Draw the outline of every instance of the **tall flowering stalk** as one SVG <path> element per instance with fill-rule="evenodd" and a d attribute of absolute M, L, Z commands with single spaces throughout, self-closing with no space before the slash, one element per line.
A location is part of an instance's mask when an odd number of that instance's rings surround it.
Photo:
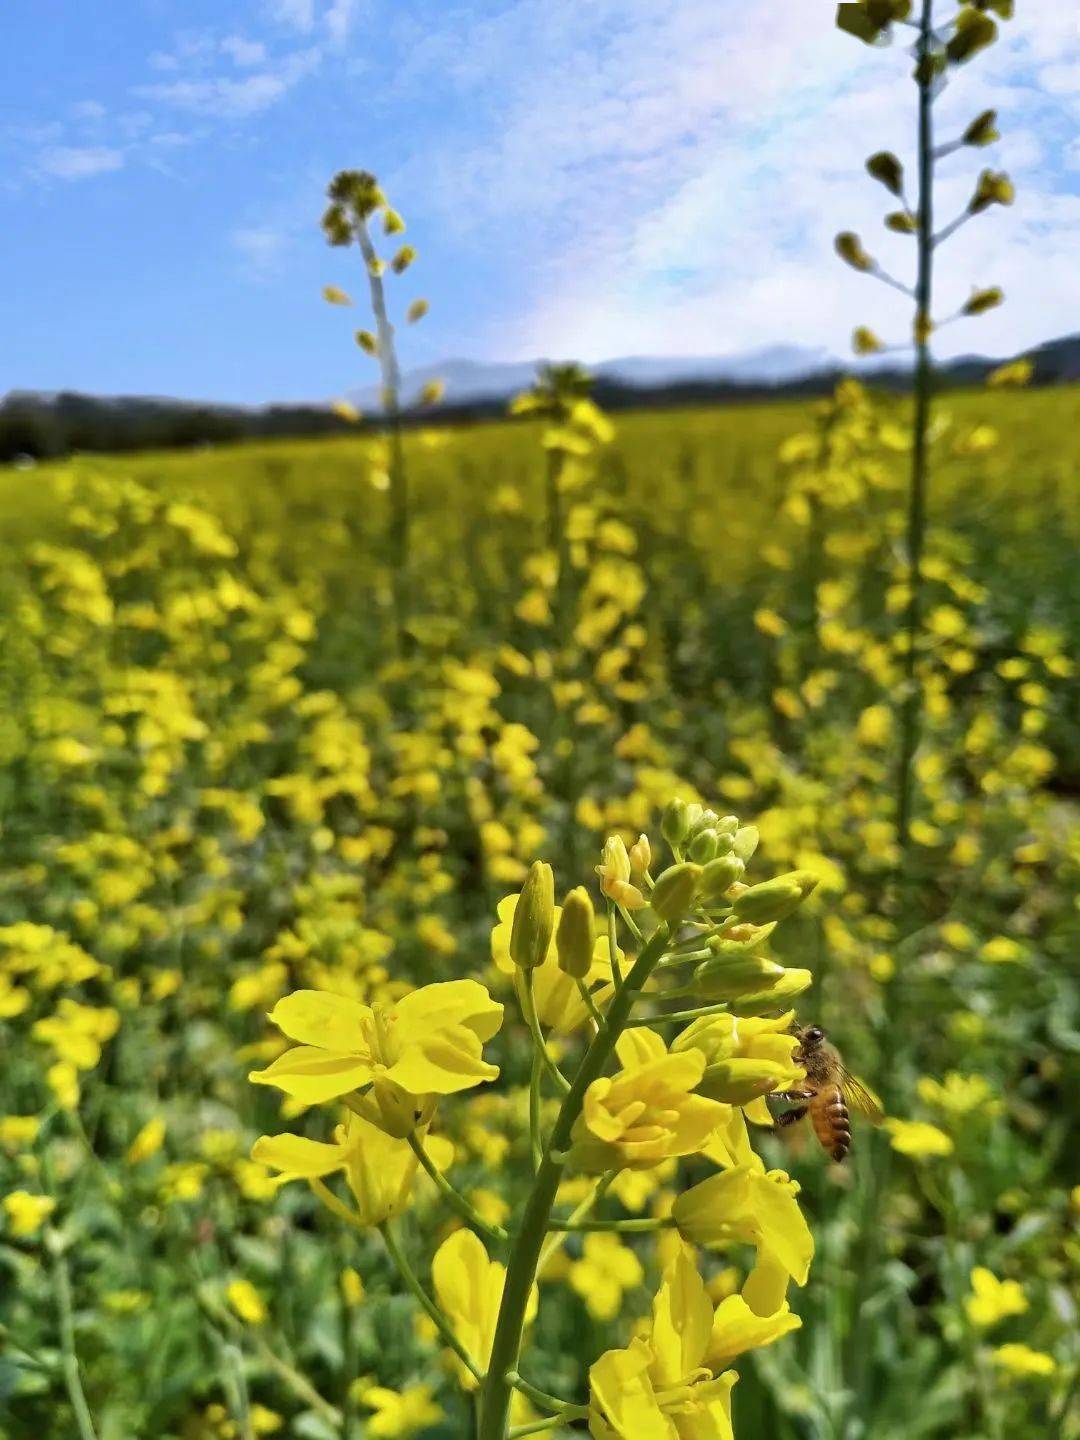
<path fill-rule="evenodd" d="M 404 644 L 404 632 L 408 617 L 410 528 L 408 479 L 401 433 L 401 372 L 396 347 L 395 328 L 390 318 L 384 281 L 387 270 L 401 276 L 417 257 L 412 245 L 402 243 L 388 262 L 378 254 L 371 232 L 372 222 L 381 214 L 383 231 L 386 237 L 398 236 L 406 229 L 401 215 L 389 205 L 374 175 L 364 171 L 345 170 L 335 175 L 327 191 L 331 203 L 322 217 L 322 227 L 330 245 L 344 247 L 356 242 L 364 263 L 375 330 L 357 329 L 355 341 L 364 353 L 377 359 L 380 368 L 382 409 L 388 428 L 389 449 L 387 469 L 391 512 L 388 539 L 389 559 L 396 631 L 399 648 Z M 329 304 L 351 305 L 349 296 L 337 287 L 327 285 L 322 293 Z M 414 300 L 405 312 L 408 322 L 420 321 L 429 308 L 426 300 Z M 421 400 L 438 400 L 442 388 L 422 395 Z M 349 406 L 339 406 L 339 413 L 359 419 Z"/>
<path fill-rule="evenodd" d="M 867 159 L 867 172 L 900 201 L 901 208 L 885 216 L 885 227 L 916 240 L 915 286 L 909 287 L 883 270 L 852 231 L 839 234 L 835 248 L 846 264 L 908 294 L 914 302 L 913 341 L 915 349 L 913 433 L 906 538 L 908 593 L 905 617 L 904 682 L 900 709 L 900 739 L 897 782 L 897 831 L 903 854 L 910 848 L 914 800 L 914 760 L 920 742 L 922 699 L 918 660 L 922 626 L 923 566 L 935 373 L 930 338 L 940 325 L 965 316 L 979 315 L 1003 302 L 1000 288 L 976 289 L 966 303 L 945 321 L 934 321 L 934 275 L 935 252 L 964 222 L 995 204 L 1012 204 L 1013 186 L 1006 175 L 984 168 L 965 211 L 936 233 L 934 194 L 938 162 L 965 146 L 984 147 L 999 139 L 994 111 L 980 113 L 957 139 L 935 147 L 934 108 L 952 71 L 995 42 L 999 31 L 990 11 L 1002 19 L 1012 18 L 1015 0 L 966 0 L 948 19 L 942 20 L 933 0 L 921 0 L 916 20 L 912 0 L 856 0 L 838 5 L 837 26 L 868 45 L 890 38 L 895 26 L 916 30 L 913 79 L 917 90 L 917 192 L 913 204 L 908 200 L 902 163 L 892 152 L 879 151 Z M 857 353 L 872 354 L 885 348 L 869 328 L 859 326 L 853 339 Z"/>
<path fill-rule="evenodd" d="M 618 836 L 607 840 L 597 871 L 607 916 L 599 926 L 589 891 L 579 886 L 557 907 L 551 866 L 535 861 L 520 893 L 503 900 L 491 944 L 496 971 L 509 978 L 531 1046 L 528 1114 L 532 1180 L 519 1213 L 508 1229 L 478 1211 L 447 1174 L 451 1155 L 439 1130 L 439 1107 L 500 1076 L 484 1052 L 503 1024 L 503 1007 L 474 979 L 457 979 L 411 991 L 391 1005 L 373 1006 L 319 991 L 299 991 L 277 1003 L 270 1018 L 294 1045 L 250 1078 L 304 1105 L 340 1107 L 342 1120 L 328 1141 L 286 1134 L 260 1138 L 253 1155 L 288 1179 L 303 1178 L 330 1212 L 352 1228 L 377 1228 L 402 1281 L 450 1352 L 457 1382 L 476 1402 L 476 1440 L 510 1440 L 585 1419 L 597 1440 L 733 1439 L 730 1396 L 738 1354 L 779 1339 L 800 1324 L 787 1305 L 787 1285 L 806 1283 L 814 1244 L 787 1174 L 766 1168 L 749 1143 L 745 1117 L 768 1124 L 765 1096 L 805 1084 L 787 1002 L 811 983 L 809 971 L 782 967 L 763 953 L 774 926 L 800 907 L 817 883 L 802 871 L 750 886 L 743 879 L 758 833 L 733 817 L 674 801 L 663 816 L 672 862 L 653 878 L 653 846 L 644 835 L 629 849 Z M 569 1234 L 669 1237 L 652 1315 L 629 1345 L 604 1352 L 590 1367 L 588 1396 L 561 1399 L 527 1377 L 526 1335 L 537 1309 L 537 1280 Z M 649 1171 L 695 1155 L 713 1163 L 714 1173 L 676 1195 L 670 1213 L 634 1220 L 598 1213 L 622 1173 Z M 421 1168 L 462 1224 L 434 1254 L 430 1289 L 410 1265 L 396 1228 Z M 695 1250 L 752 1245 L 756 1259 L 742 1288 L 714 1307 L 699 1271 Z M 569 1212 L 559 1205 L 564 1180 L 586 1196 Z M 511 1424 L 514 1404 L 534 1406 L 526 1423 Z M 552 1094 L 559 1109 L 549 1129 L 544 1123 Z M 506 1249 L 505 1266 L 489 1249 Z M 349 1198 L 332 1181 L 341 1175 Z"/>

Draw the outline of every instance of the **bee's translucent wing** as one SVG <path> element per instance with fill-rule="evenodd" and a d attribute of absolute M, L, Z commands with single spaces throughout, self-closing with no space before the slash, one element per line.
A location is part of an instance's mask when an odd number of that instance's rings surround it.
<path fill-rule="evenodd" d="M 841 1089 L 847 1105 L 872 1123 L 880 1125 L 885 1117 L 884 1109 L 880 1100 L 865 1084 L 841 1066 Z"/>

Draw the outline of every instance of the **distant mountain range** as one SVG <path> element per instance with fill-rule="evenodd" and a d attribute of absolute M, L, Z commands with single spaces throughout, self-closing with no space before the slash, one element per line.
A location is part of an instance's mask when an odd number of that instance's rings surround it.
<path fill-rule="evenodd" d="M 716 382 L 729 384 L 779 386 L 841 365 L 825 349 L 776 344 L 724 357 L 622 357 L 586 367 L 598 383 L 646 391 L 687 383 Z M 402 401 L 407 406 L 416 402 L 425 384 L 437 379 L 445 385 L 443 407 L 452 407 L 511 397 L 532 386 L 542 360 L 511 362 L 483 362 L 456 358 L 410 370 L 403 376 Z M 381 408 L 378 384 L 350 392 L 348 398 L 362 410 L 373 414 Z"/>
<path fill-rule="evenodd" d="M 20 456 L 49 457 L 80 451 L 125 451 L 222 443 L 243 439 L 344 433 L 352 427 L 325 403 L 287 404 L 250 407 L 143 397 L 98 397 L 69 392 L 52 393 L 11 391 L 0 403 L 0 464 Z M 879 388 L 901 391 L 911 386 L 911 369 L 883 357 L 845 363 L 821 349 L 779 345 L 721 357 L 626 357 L 591 366 L 597 402 L 614 411 L 825 394 L 843 374 L 857 373 Z M 403 384 L 405 423 L 422 423 L 435 415 L 445 424 L 504 415 L 508 399 L 532 385 L 540 362 L 485 363 L 457 359 L 407 372 Z M 1080 382 L 1080 334 L 1045 343 L 1024 353 L 1033 363 L 1035 385 Z M 937 370 L 938 384 L 948 388 L 979 385 L 1002 360 L 970 355 L 947 362 Z M 409 412 L 425 383 L 440 378 L 447 388 L 439 405 Z M 378 421 L 379 397 L 375 386 L 351 394 L 354 404 Z"/>

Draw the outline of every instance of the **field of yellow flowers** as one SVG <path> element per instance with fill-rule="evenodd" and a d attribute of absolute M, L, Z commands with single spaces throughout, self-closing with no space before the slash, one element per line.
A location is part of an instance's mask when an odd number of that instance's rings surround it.
<path fill-rule="evenodd" d="M 880 1131 L 855 1120 L 852 1157 L 833 1165 L 801 1125 L 773 1133 L 763 1101 L 714 1160 L 746 1177 L 792 1176 L 815 1252 L 769 1327 L 747 1328 L 744 1284 L 762 1234 L 735 1224 L 699 1255 L 713 1348 L 684 1344 L 678 1407 L 656 1374 L 658 1440 L 723 1440 L 732 1368 L 701 1401 L 713 1355 L 740 1373 L 730 1406 L 737 1435 L 785 1440 L 1079 1436 L 1077 1157 L 1080 723 L 1077 695 L 1080 392 L 1001 390 L 945 396 L 935 422 L 923 624 L 914 642 L 923 704 L 909 855 L 896 834 L 896 702 L 906 645 L 903 492 L 910 440 L 907 405 L 844 382 L 829 400 L 607 418 L 580 402 L 555 432 L 545 419 L 406 433 L 411 543 L 404 576 L 387 563 L 390 446 L 378 436 L 72 462 L 0 474 L 0 1054 L 0 1435 L 6 1440 L 463 1439 L 472 1423 L 475 1381 L 392 1261 L 457 1317 L 466 1350 L 491 1349 L 491 1316 L 460 1298 L 501 1282 L 499 1241 L 534 1178 L 529 1105 L 553 1108 L 531 1077 L 530 1019 L 547 1027 L 551 1067 L 578 1047 L 590 1000 L 540 954 L 534 1016 L 515 1008 L 510 906 L 538 857 L 554 867 L 557 897 L 595 877 L 607 836 L 633 848 L 603 851 L 603 892 L 628 904 L 672 797 L 740 816 L 758 880 L 795 870 L 817 886 L 773 938 L 774 958 L 809 977 L 793 1004 L 801 1022 L 821 1024 L 886 1106 Z M 392 1126 L 369 1184 L 396 1187 L 394 1250 L 336 1216 L 327 1160 L 308 1186 L 280 1183 L 316 1153 L 257 1137 L 291 1134 L 330 1149 L 324 1102 L 340 1089 L 249 1083 L 335 1017 L 281 1007 L 292 991 L 320 990 L 387 1015 L 421 985 L 478 981 L 491 993 L 468 1022 L 485 1045 L 463 1093 L 426 1118 L 432 1174 L 400 1176 Z M 626 1436 L 586 1371 L 597 1355 L 622 1376 L 629 1341 L 689 1291 L 680 1210 L 710 1167 L 673 1145 L 649 1169 L 613 1162 L 606 1227 L 567 1229 L 545 1260 L 529 1345 L 530 1374 L 512 1413 L 519 1434 Z M 785 1001 L 726 1030 L 728 1069 L 765 1055 Z M 490 1242 L 488 1251 L 445 1204 L 451 1182 Z M 626 927 L 585 977 L 610 986 Z M 559 1200 L 584 1202 L 585 1180 L 568 1174 Z M 547 1390 L 580 1402 L 543 1420 Z M 743 1124 L 731 1083 L 714 1104 Z"/>

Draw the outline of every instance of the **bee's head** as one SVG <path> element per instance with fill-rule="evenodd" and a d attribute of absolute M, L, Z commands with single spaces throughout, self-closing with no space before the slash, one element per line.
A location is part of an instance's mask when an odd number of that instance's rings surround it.
<path fill-rule="evenodd" d="M 825 1038 L 825 1032 L 817 1025 L 803 1027 L 798 1031 L 800 1042 L 804 1049 L 811 1049 L 821 1045 Z"/>

